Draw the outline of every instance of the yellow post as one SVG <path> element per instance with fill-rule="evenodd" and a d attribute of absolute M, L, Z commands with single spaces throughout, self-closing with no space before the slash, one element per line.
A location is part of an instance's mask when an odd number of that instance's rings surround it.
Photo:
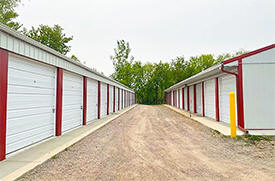
<path fill-rule="evenodd" d="M 230 124 L 231 134 L 231 138 L 235 138 L 236 136 L 236 118 L 235 103 L 235 94 L 234 92 L 230 92 L 229 95 L 229 102 L 230 118 Z"/>

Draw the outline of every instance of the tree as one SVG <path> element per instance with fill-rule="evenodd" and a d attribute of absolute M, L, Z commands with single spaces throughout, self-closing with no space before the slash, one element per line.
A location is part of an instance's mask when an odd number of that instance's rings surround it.
<path fill-rule="evenodd" d="M 126 85 L 133 89 L 135 91 L 138 103 L 147 104 L 161 104 L 165 102 L 165 97 L 164 90 L 171 86 L 200 72 L 214 65 L 219 63 L 224 60 L 244 53 L 246 51 L 240 51 L 233 54 L 224 54 L 220 55 L 216 58 L 211 54 L 203 54 L 199 56 L 195 56 L 191 57 L 187 60 L 182 56 L 172 60 L 170 63 L 164 63 L 161 61 L 158 63 L 149 63 L 143 64 L 139 61 L 134 61 L 134 58 L 130 58 L 130 54 L 131 50 L 128 42 L 122 40 L 117 42 L 117 48 L 114 49 L 115 55 L 111 57 L 115 70 L 115 71 L 112 75 L 113 78 Z"/>
<path fill-rule="evenodd" d="M 117 48 L 114 49 L 115 55 L 110 57 L 113 63 L 115 69 L 115 73 L 112 74 L 111 77 L 116 80 L 120 82 L 129 87 L 132 87 L 133 80 L 132 73 L 132 66 L 134 58 L 133 56 L 130 56 L 131 49 L 128 42 L 123 41 L 125 40 L 119 40 L 121 41 L 117 41 Z"/>
<path fill-rule="evenodd" d="M 45 45 L 65 55 L 70 51 L 71 47 L 67 45 L 73 38 L 72 36 L 67 37 L 65 33 L 62 31 L 64 30 L 62 27 L 58 25 L 53 25 L 55 26 L 51 27 L 47 25 L 40 25 L 39 27 L 35 29 L 33 26 L 29 32 L 25 27 L 22 33 L 29 37 L 35 40 L 40 42 Z"/>
<path fill-rule="evenodd" d="M 80 60 L 74 55 L 72 55 L 71 58 L 72 59 L 75 61 L 80 63 Z"/>
<path fill-rule="evenodd" d="M 15 11 L 15 7 L 17 7 L 21 0 L 0 0 L 0 22 L 6 25 L 15 30 L 17 30 L 21 28 L 22 26 L 23 25 L 18 22 L 14 22 L 13 19 L 17 18 L 19 16 Z"/>

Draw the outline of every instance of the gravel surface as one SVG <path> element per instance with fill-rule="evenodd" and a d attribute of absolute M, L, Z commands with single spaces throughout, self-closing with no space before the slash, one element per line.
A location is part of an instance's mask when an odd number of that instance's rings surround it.
<path fill-rule="evenodd" d="M 150 181 L 189 180 L 275 180 L 275 150 L 274 141 L 259 141 L 254 144 L 241 140 L 232 140 L 217 133 L 195 121 L 189 119 L 163 106 L 154 106 L 138 105 L 138 106 L 82 140 L 26 174 L 17 180 L 80 180 L 84 181 L 103 180 L 117 180 L 121 181 L 134 180 Z"/>

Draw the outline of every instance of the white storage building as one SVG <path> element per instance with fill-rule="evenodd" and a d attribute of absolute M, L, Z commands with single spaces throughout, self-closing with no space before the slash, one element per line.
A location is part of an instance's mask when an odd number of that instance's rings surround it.
<path fill-rule="evenodd" d="M 35 143 L 54 136 L 59 136 L 66 132 L 83 125 L 93 120 L 101 118 L 128 106 L 135 104 L 135 98 L 126 104 L 122 104 L 124 98 L 122 92 L 126 95 L 134 95 L 133 91 L 124 85 L 116 81 L 102 75 L 94 71 L 35 41 L 12 30 L 4 25 L 0 24 L 0 160 L 4 160 L 6 155 Z"/>
<path fill-rule="evenodd" d="M 275 114 L 274 110 L 275 106 L 275 96 L 274 92 L 275 88 L 275 84 L 272 83 L 275 81 L 275 44 L 268 46 L 224 61 L 220 64 L 214 66 L 176 84 L 165 90 L 166 94 L 166 102 L 171 105 L 212 119 L 230 124 L 229 107 L 229 92 L 234 91 L 236 96 L 237 125 L 242 131 L 247 132 L 250 130 L 275 130 Z"/>

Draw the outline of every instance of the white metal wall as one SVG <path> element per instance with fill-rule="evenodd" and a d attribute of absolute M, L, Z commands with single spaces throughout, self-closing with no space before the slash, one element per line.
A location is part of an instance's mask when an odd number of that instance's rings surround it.
<path fill-rule="evenodd" d="M 182 109 L 182 89 L 180 87 L 179 91 L 180 95 L 180 102 L 179 100 L 180 103 L 179 108 Z"/>
<path fill-rule="evenodd" d="M 215 79 L 210 79 L 212 80 L 205 81 L 205 115 L 210 118 L 215 119 L 216 119 L 215 102 Z"/>
<path fill-rule="evenodd" d="M 91 79 L 88 78 L 87 81 L 87 122 L 89 122 L 98 118 L 98 81 Z"/>
<path fill-rule="evenodd" d="M 110 94 L 109 99 L 110 97 L 109 101 L 110 99 L 109 104 L 109 112 L 112 113 L 113 113 L 113 100 L 114 94 L 113 96 L 114 91 L 114 87 L 110 85 L 109 88 L 109 96 Z"/>
<path fill-rule="evenodd" d="M 253 56 L 249 57 L 243 59 L 243 89 L 244 113 L 244 121 L 246 129 L 275 129 L 275 110 L 274 112 L 275 104 L 275 78 L 274 74 L 275 66 L 275 48 L 272 49 Z"/>
<path fill-rule="evenodd" d="M 196 100 L 197 112 L 198 114 L 202 114 L 202 87 L 201 83 L 197 84 L 196 85 Z"/>
<path fill-rule="evenodd" d="M 184 90 L 184 106 L 185 108 L 183 109 L 187 110 L 187 87 L 185 87 Z"/>
<path fill-rule="evenodd" d="M 120 89 L 120 111 L 123 107 L 124 95 L 123 96 L 124 93 L 123 89 Z"/>
<path fill-rule="evenodd" d="M 194 92 L 193 87 L 193 85 L 189 87 L 189 95 L 190 109 L 191 112 L 194 112 L 194 99 L 193 94 L 194 96 L 193 92 L 194 94 L 193 90 Z"/>
<path fill-rule="evenodd" d="M 67 71 L 63 71 L 63 100 L 62 107 L 63 105 L 62 122 L 62 132 L 64 132 L 76 127 L 82 125 L 82 103 L 83 95 L 82 97 L 83 87 L 83 77 L 79 75 Z"/>
<path fill-rule="evenodd" d="M 8 75 L 8 87 L 7 110 L 7 121 L 6 144 L 7 148 L 6 153 L 9 153 L 49 137 L 54 136 L 55 132 L 55 102 L 56 68 L 54 67 L 24 59 L 25 58 L 14 56 L 9 56 Z"/>
<path fill-rule="evenodd" d="M 115 105 L 116 111 L 118 111 L 118 104 L 119 100 L 118 99 L 119 95 L 118 88 L 116 88 L 116 93 L 115 91 L 116 95 L 116 107 Z"/>
<path fill-rule="evenodd" d="M 230 74 L 219 77 L 219 99 L 220 117 L 220 121 L 225 122 L 230 124 L 230 120 L 229 103 L 229 93 L 231 92 L 235 92 L 236 94 L 236 77 L 233 75 L 228 75 Z M 236 100 L 235 98 L 235 102 L 236 104 Z M 236 106 L 237 108 L 237 103 Z M 237 111 L 236 114 L 237 116 Z"/>
<path fill-rule="evenodd" d="M 101 99 L 100 108 L 101 106 L 100 112 L 100 116 L 101 118 L 107 115 L 107 84 L 103 83 L 101 83 Z"/>

